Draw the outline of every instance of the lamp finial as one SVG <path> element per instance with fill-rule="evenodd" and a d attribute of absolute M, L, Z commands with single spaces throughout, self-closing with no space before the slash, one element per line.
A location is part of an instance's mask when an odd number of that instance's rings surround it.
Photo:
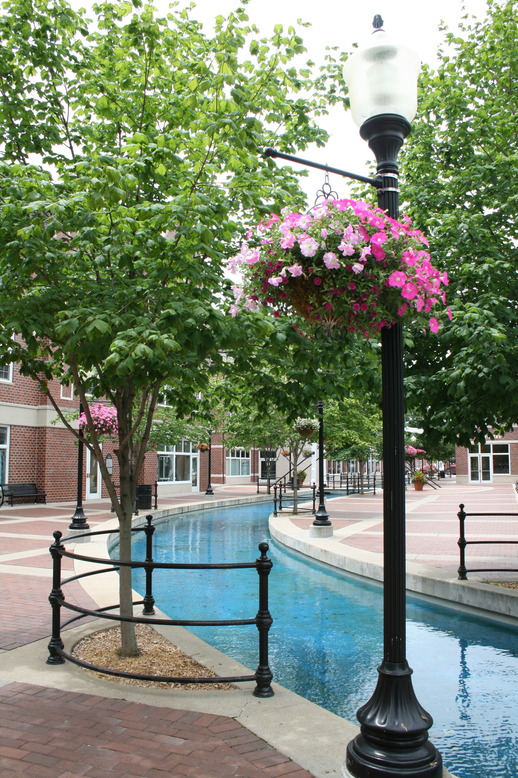
<path fill-rule="evenodd" d="M 380 30 L 383 26 L 383 21 L 382 16 L 378 14 L 374 16 L 373 22 L 373 26 L 375 30 L 375 31 Z"/>

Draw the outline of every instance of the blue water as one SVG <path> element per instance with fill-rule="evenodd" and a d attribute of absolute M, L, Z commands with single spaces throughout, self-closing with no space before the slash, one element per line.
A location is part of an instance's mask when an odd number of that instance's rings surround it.
<path fill-rule="evenodd" d="M 264 504 L 199 512 L 176 517 L 158 526 L 153 540 L 155 562 L 224 562 L 253 561 L 258 555 L 258 543 L 267 539 L 274 566 L 270 576 L 270 610 L 274 620 L 270 633 L 270 666 L 277 682 L 321 706 L 349 720 L 356 721 L 356 709 L 370 698 L 377 680 L 376 668 L 382 658 L 382 591 L 379 585 L 347 576 L 284 549 L 270 538 L 266 522 L 272 507 Z M 407 657 L 414 671 L 413 682 L 418 700 L 435 720 L 429 737 L 442 754 L 445 766 L 459 778 L 516 778 L 518 772 L 518 637 L 516 629 L 412 597 L 408 598 Z M 254 569 L 231 571 L 155 571 L 153 584 L 157 606 L 172 618 L 209 619 L 252 618 L 257 612 L 258 576 Z M 258 640 L 256 626 L 216 628 L 208 627 L 190 628 L 201 638 L 254 670 L 258 662 Z M 139 532 L 133 558 L 145 558 L 144 538 Z M 143 572 L 135 571 L 134 589 L 144 592 Z"/>

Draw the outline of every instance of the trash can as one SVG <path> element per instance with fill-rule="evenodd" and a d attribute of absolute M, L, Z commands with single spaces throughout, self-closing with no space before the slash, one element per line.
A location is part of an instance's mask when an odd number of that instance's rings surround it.
<path fill-rule="evenodd" d="M 148 484 L 137 485 L 137 491 L 136 495 L 137 509 L 151 509 L 152 505 L 152 485 Z"/>

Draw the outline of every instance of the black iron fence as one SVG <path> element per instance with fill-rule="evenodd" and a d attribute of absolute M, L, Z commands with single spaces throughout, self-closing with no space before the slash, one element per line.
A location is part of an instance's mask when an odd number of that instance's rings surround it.
<path fill-rule="evenodd" d="M 466 540 L 465 527 L 465 521 L 467 517 L 518 517 L 518 513 L 476 513 L 474 512 L 466 513 L 464 509 L 464 504 L 460 504 L 458 514 L 460 528 L 458 544 L 460 551 L 460 563 L 458 569 L 458 580 L 467 580 L 467 572 L 518 572 L 518 568 L 509 568 L 488 567 L 466 568 L 466 547 L 469 545 L 497 545 L 510 544 L 514 545 L 518 544 L 518 540 L 507 539 L 489 540 Z"/>
<path fill-rule="evenodd" d="M 285 509 L 293 508 L 294 504 L 293 493 L 287 494 L 287 487 L 281 483 L 274 485 L 274 507 L 273 514 L 276 516 Z M 299 488 L 297 503 L 299 512 L 307 512 L 316 513 L 316 492 L 317 488 L 315 483 L 313 483 L 308 494 L 308 489 Z M 309 502 L 308 500 L 309 494 L 311 495 Z"/>
<path fill-rule="evenodd" d="M 368 492 L 372 492 L 376 495 L 376 490 L 380 484 L 380 480 L 378 474 L 341 473 L 332 474 L 328 473 L 326 476 L 326 487 L 334 491 L 345 491 L 346 495 Z"/>
<path fill-rule="evenodd" d="M 269 547 L 265 541 L 259 544 L 260 557 L 251 562 L 237 563 L 160 563 L 153 560 L 152 540 L 155 528 L 152 524 L 152 515 L 147 515 L 145 526 L 132 528 L 132 532 L 144 532 L 146 536 L 146 558 L 142 561 L 128 561 L 97 558 L 67 550 L 64 544 L 68 541 L 75 543 L 79 539 L 114 533 L 114 530 L 87 532 L 64 539 L 60 531 L 53 532 L 54 542 L 49 549 L 53 562 L 53 577 L 52 590 L 49 596 L 52 612 L 52 636 L 48 646 L 47 664 L 62 664 L 67 660 L 88 669 L 108 675 L 151 681 L 185 684 L 190 683 L 211 683 L 256 681 L 256 686 L 252 694 L 258 697 L 269 697 L 274 694 L 271 683 L 273 677 L 268 663 L 268 635 L 273 620 L 268 608 L 268 577 L 274 562 L 266 555 Z M 173 626 L 233 626 L 254 625 L 258 628 L 259 644 L 259 661 L 257 669 L 253 675 L 224 677 L 190 677 L 156 676 L 114 670 L 98 666 L 79 659 L 64 650 L 61 632 L 72 623 L 90 616 L 114 621 Z M 154 618 L 153 573 L 155 569 L 176 570 L 222 570 L 255 569 L 259 577 L 258 612 L 253 618 L 243 619 L 211 620 Z M 134 606 L 143 605 L 142 617 L 126 616 L 111 612 L 119 609 L 119 604 L 91 610 L 67 601 L 62 588 L 72 582 L 95 575 L 116 571 L 125 566 L 132 568 L 143 568 L 145 572 L 145 594 L 142 600 L 133 601 Z M 63 557 L 107 566 L 62 579 L 62 561 Z M 78 614 L 62 623 L 63 607 Z"/>

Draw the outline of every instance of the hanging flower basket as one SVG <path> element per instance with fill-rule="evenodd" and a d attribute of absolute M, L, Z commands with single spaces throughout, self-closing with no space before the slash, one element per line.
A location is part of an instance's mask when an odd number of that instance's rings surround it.
<path fill-rule="evenodd" d="M 90 406 L 90 412 L 95 432 L 100 436 L 105 436 L 112 437 L 117 435 L 118 431 L 118 426 L 117 411 L 115 407 L 103 405 L 101 402 Z M 88 421 L 84 412 L 79 415 L 79 427 L 88 433 Z"/>
<path fill-rule="evenodd" d="M 281 218 L 273 214 L 251 231 L 239 254 L 228 262 L 230 272 L 242 272 L 244 279 L 242 287 L 234 286 L 235 304 L 230 307 L 231 315 L 237 315 L 241 309 L 258 310 L 262 305 L 271 308 L 275 316 L 294 312 L 311 324 L 341 327 L 368 337 L 397 322 L 418 318 L 423 319 L 431 331 L 438 331 L 438 319 L 432 314 L 445 303 L 445 288 L 448 283 L 448 276 L 434 267 L 426 250 L 427 240 L 419 231 L 412 229 L 410 220 L 395 221 L 380 209 L 352 200 L 327 201 L 306 215 L 283 210 Z"/>
<path fill-rule="evenodd" d="M 197 450 L 201 452 L 205 452 L 209 450 L 209 444 L 205 443 L 197 443 L 195 446 Z"/>
<path fill-rule="evenodd" d="M 415 447 L 411 445 L 407 445 L 406 447 L 405 445 L 405 454 L 408 458 L 412 459 L 419 455 L 420 454 L 425 454 L 426 450 L 415 448 Z"/>
<path fill-rule="evenodd" d="M 309 438 L 318 430 L 319 424 L 318 420 L 314 419 L 304 418 L 298 418 L 294 425 L 294 430 L 300 437 L 305 438 Z"/>

